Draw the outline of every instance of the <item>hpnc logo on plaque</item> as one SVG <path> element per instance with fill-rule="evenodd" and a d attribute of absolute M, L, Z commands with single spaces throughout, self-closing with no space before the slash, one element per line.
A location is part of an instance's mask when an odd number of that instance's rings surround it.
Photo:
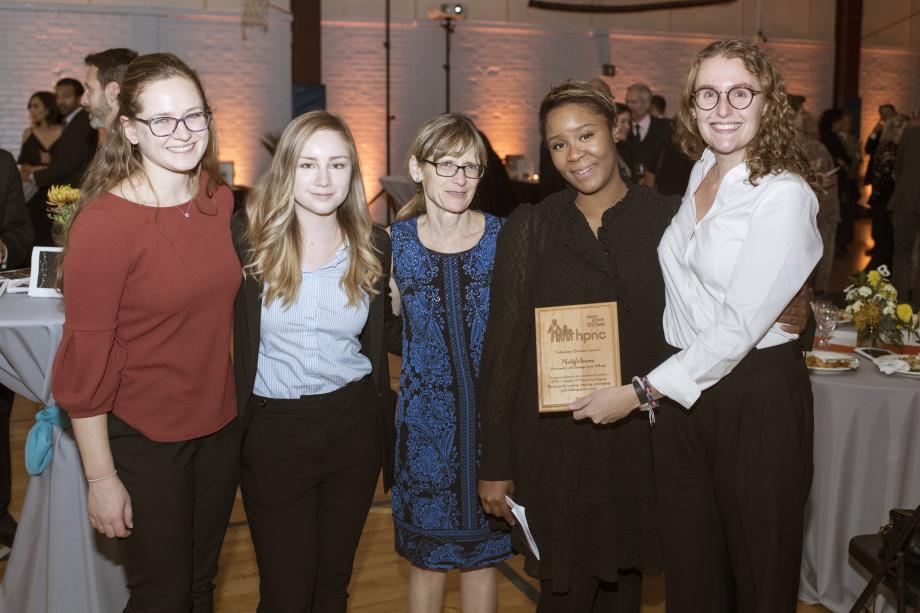
<path fill-rule="evenodd" d="M 565 411 L 571 402 L 601 388 L 621 384 L 617 308 L 616 302 L 536 308 L 535 313 L 539 413 Z"/>

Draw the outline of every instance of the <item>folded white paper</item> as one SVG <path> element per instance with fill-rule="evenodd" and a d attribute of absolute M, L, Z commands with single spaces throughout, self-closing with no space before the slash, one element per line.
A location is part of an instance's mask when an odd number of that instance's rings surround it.
<path fill-rule="evenodd" d="M 525 512 L 525 507 L 518 504 L 508 496 L 506 496 L 506 501 L 511 509 L 512 513 L 516 519 L 518 524 L 523 532 L 526 542 L 531 551 L 538 561 L 540 560 L 540 554 L 536 543 L 528 525 Z"/>

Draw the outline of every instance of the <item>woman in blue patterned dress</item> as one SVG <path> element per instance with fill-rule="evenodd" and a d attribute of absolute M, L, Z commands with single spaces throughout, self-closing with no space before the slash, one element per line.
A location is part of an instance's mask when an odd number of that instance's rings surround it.
<path fill-rule="evenodd" d="M 469 208 L 486 164 L 486 150 L 474 124 L 463 115 L 445 114 L 426 122 L 415 136 L 408 165 L 417 193 L 401 211 L 390 230 L 393 247 L 393 296 L 401 303 L 404 325 L 401 383 L 396 421 L 397 435 L 392 503 L 397 551 L 411 563 L 408 601 L 410 613 L 441 611 L 446 570 L 461 569 L 461 598 L 464 611 L 496 611 L 497 581 L 494 564 L 511 556 L 510 535 L 490 528 L 477 495 L 479 419 L 474 392 L 489 306 L 489 290 L 500 219 Z"/>

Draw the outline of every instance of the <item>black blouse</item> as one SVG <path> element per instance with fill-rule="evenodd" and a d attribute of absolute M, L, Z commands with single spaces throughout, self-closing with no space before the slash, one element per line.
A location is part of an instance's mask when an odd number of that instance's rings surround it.
<path fill-rule="evenodd" d="M 567 591 L 575 578 L 588 575 L 615 582 L 618 568 L 638 568 L 649 573 L 661 568 L 649 423 L 645 415 L 638 413 L 606 427 L 574 420 L 568 413 L 539 416 L 537 408 L 536 355 L 533 308 L 617 300 L 623 382 L 645 374 L 669 355 L 661 327 L 666 295 L 657 256 L 657 245 L 679 203 L 679 198 L 660 196 L 655 190 L 630 184 L 626 197 L 604 213 L 597 238 L 575 203 L 576 192 L 571 189 L 552 195 L 536 206 L 521 206 L 512 214 L 499 237 L 491 290 L 491 305 L 482 361 L 479 398 L 482 426 L 480 480 L 514 480 L 516 501 L 524 506 L 541 554 L 541 561 L 528 557 L 525 567 L 528 573 L 543 580 L 551 579 L 553 591 Z"/>

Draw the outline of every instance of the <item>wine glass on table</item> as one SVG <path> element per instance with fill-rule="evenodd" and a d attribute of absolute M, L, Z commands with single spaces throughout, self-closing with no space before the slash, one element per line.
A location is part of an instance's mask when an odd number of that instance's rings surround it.
<path fill-rule="evenodd" d="M 817 300 L 812 305 L 818 332 L 816 345 L 823 350 L 828 348 L 830 339 L 837 325 L 839 317 L 839 311 L 836 305 L 829 301 L 825 300 Z"/>

